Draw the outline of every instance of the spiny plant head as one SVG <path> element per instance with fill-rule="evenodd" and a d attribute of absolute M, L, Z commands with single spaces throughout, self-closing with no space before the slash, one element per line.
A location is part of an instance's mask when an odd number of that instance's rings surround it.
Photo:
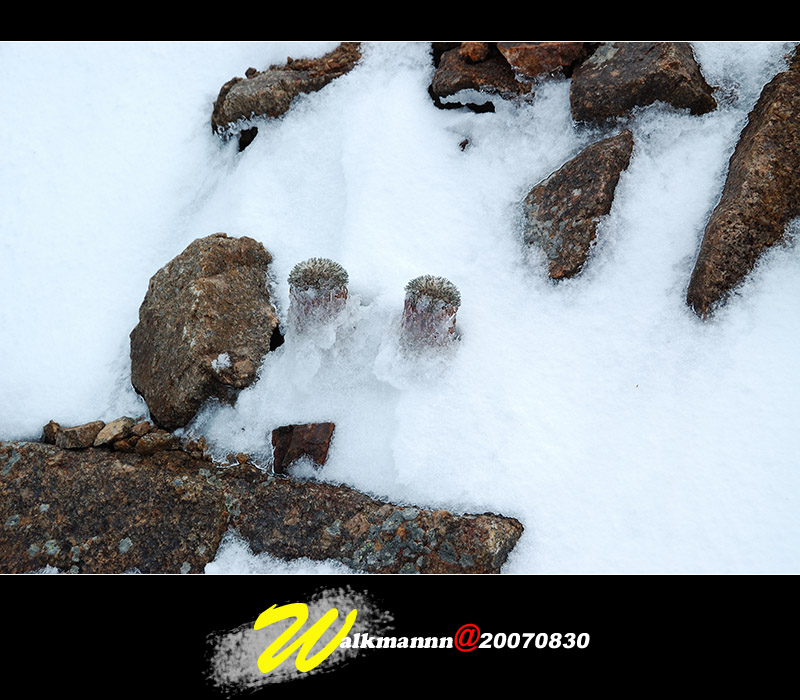
<path fill-rule="evenodd" d="M 437 300 L 454 307 L 459 307 L 461 302 L 461 296 L 457 287 L 451 282 L 444 277 L 428 275 L 424 275 L 411 280 L 405 287 L 407 298 L 414 303 L 418 302 L 421 298 L 426 297 L 432 300 Z"/>
<path fill-rule="evenodd" d="M 292 270 L 288 278 L 289 285 L 297 289 L 334 289 L 346 286 L 349 279 L 348 273 L 341 265 L 329 259 L 316 257 L 297 264 Z"/>

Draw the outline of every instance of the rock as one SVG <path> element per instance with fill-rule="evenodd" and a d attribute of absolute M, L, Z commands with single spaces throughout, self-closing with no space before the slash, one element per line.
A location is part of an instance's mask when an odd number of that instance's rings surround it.
<path fill-rule="evenodd" d="M 609 213 L 621 172 L 627 168 L 633 149 L 633 135 L 628 129 L 616 135 L 592 144 L 550 176 L 534 187 L 524 200 L 524 225 L 523 238 L 526 244 L 536 246 L 542 250 L 549 264 L 549 276 L 553 279 L 569 278 L 578 274 L 583 268 L 595 239 L 597 227 L 601 217 Z"/>
<path fill-rule="evenodd" d="M 130 435 L 131 429 L 134 425 L 134 419 L 129 417 L 122 417 L 106 424 L 98 434 L 93 443 L 95 447 L 115 442 L 115 441 L 124 439 Z"/>
<path fill-rule="evenodd" d="M 478 111 L 493 109 L 492 105 L 482 107 L 474 103 L 446 102 L 445 99 L 465 90 L 475 91 L 508 99 L 517 98 L 524 95 L 529 98 L 533 96 L 530 83 L 518 81 L 512 68 L 496 47 L 492 46 L 486 59 L 476 63 L 466 60 L 462 54 L 462 48 L 452 49 L 441 54 L 438 66 L 434 73 L 429 92 L 437 106 L 441 108 L 471 106 Z"/>
<path fill-rule="evenodd" d="M 283 474 L 292 463 L 303 457 L 309 457 L 318 465 L 322 465 L 326 462 L 331 439 L 336 425 L 330 422 L 323 423 L 292 425 L 282 426 L 272 431 L 273 459 L 273 471 L 277 474 Z"/>
<path fill-rule="evenodd" d="M 148 405 L 151 419 L 162 428 L 172 430 L 187 425 L 207 399 L 214 397 L 232 403 L 238 391 L 253 383 L 263 357 L 270 349 L 271 337 L 279 323 L 267 286 L 267 271 L 272 258 L 260 243 L 248 237 L 230 238 L 225 234 L 216 234 L 195 241 L 153 276 L 139 312 L 139 322 L 131 334 L 131 358 L 132 384 Z"/>
<path fill-rule="evenodd" d="M 53 420 L 50 420 L 47 425 L 44 426 L 43 431 L 42 442 L 49 444 L 55 444 L 55 438 L 60 425 Z"/>
<path fill-rule="evenodd" d="M 701 317 L 707 317 L 744 280 L 765 250 L 782 240 L 787 223 L 800 214 L 800 53 L 796 53 L 789 69 L 774 77 L 764 88 L 742 132 L 730 161 L 722 197 L 708 220 L 687 293 L 687 303 Z"/>
<path fill-rule="evenodd" d="M 200 468 L 208 472 L 208 462 L 197 462 L 181 451 L 161 452 L 148 458 L 91 447 L 78 452 L 40 443 L 0 443 L 0 521 L 6 525 L 0 529 L 0 572 L 22 573 L 52 566 L 64 571 L 87 573 L 120 573 L 134 569 L 144 573 L 200 573 L 215 554 L 227 526 L 228 517 L 223 490 L 209 485 Z"/>
<path fill-rule="evenodd" d="M 96 421 L 73 427 L 64 427 L 56 424 L 53 443 L 59 447 L 66 449 L 81 449 L 91 446 L 98 435 L 105 425 L 104 421 Z M 45 432 L 53 422 L 52 420 L 45 428 Z"/>
<path fill-rule="evenodd" d="M 717 108 L 712 89 L 706 82 L 694 57 L 691 46 L 686 43 L 664 42 L 617 42 L 603 44 L 573 72 L 570 94 L 572 117 L 579 122 L 599 123 L 628 114 L 633 108 L 646 106 L 661 101 L 680 109 L 688 108 L 692 114 L 702 114 Z"/>
<path fill-rule="evenodd" d="M 135 450 L 137 454 L 144 455 L 150 455 L 159 451 L 180 449 L 180 442 L 178 438 L 170 432 L 162 430 L 155 430 L 144 435 L 135 442 Z"/>
<path fill-rule="evenodd" d="M 497 573 L 524 530 L 517 520 L 493 514 L 463 515 L 383 502 L 343 486 L 271 476 L 241 462 L 231 469 L 218 468 L 179 449 L 144 455 L 91 447 L 78 452 L 40 443 L 0 442 L 0 567 L 0 573 L 22 573 L 50 566 L 77 573 L 119 573 L 135 569 L 143 573 L 199 573 L 213 559 L 224 533 L 232 526 L 250 543 L 254 552 L 286 558 L 334 559 L 361 571 L 380 573 Z"/>
<path fill-rule="evenodd" d="M 442 510 L 429 510 L 383 502 L 346 487 L 323 483 L 295 481 L 280 477 L 272 477 L 240 490 L 239 515 L 233 517 L 232 523 L 256 553 L 266 552 L 274 556 L 288 559 L 306 557 L 316 560 L 335 559 L 354 569 L 374 573 L 498 573 L 524 530 L 516 519 L 491 514 L 473 515 L 458 515 Z"/>
<path fill-rule="evenodd" d="M 574 69 L 578 65 L 590 55 L 598 44 L 583 42 L 498 42 L 497 47 L 516 73 L 532 80 L 539 77 L 554 74 L 570 77 Z"/>
<path fill-rule="evenodd" d="M 133 436 L 140 437 L 155 429 L 153 425 L 147 420 L 144 420 L 137 423 L 131 428 L 130 432 Z"/>
<path fill-rule="evenodd" d="M 212 111 L 212 129 L 222 136 L 238 133 L 251 118 L 272 118 L 280 116 L 287 112 L 293 102 L 299 95 L 320 90 L 334 80 L 352 70 L 361 57 L 360 42 L 345 42 L 324 56 L 314 59 L 288 60 L 285 66 L 273 66 L 262 72 L 249 68 L 245 78 L 233 78 L 222 86 Z M 240 140 L 240 150 L 252 141 L 256 134 L 255 127 L 245 130 L 247 143 L 243 146 Z"/>
<path fill-rule="evenodd" d="M 480 62 L 485 60 L 490 56 L 492 49 L 492 44 L 485 42 L 462 42 L 459 48 L 460 56 L 466 61 L 472 63 Z"/>

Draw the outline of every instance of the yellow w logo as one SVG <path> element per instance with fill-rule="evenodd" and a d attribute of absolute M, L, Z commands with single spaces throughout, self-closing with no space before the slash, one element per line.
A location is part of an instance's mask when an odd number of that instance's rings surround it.
<path fill-rule="evenodd" d="M 262 673 L 270 673 L 300 647 L 296 660 L 296 668 L 302 672 L 310 671 L 331 655 L 353 626 L 358 611 L 354 609 L 348 614 L 342 627 L 330 642 L 320 651 L 308 659 L 308 655 L 321 637 L 338 617 L 338 609 L 332 608 L 293 642 L 281 650 L 306 622 L 309 616 L 308 607 L 305 603 L 293 603 L 278 607 L 274 605 L 260 614 L 253 628 L 258 630 L 272 623 L 294 617 L 296 621 L 285 631 L 259 656 L 258 667 Z"/>

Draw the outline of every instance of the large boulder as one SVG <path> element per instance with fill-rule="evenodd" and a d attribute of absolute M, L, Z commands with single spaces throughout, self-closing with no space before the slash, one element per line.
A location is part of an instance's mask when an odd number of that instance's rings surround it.
<path fill-rule="evenodd" d="M 134 389 L 145 398 L 152 420 L 164 429 L 171 430 L 187 425 L 207 399 L 215 397 L 223 401 L 233 401 L 238 391 L 254 382 L 263 357 L 270 349 L 279 322 L 267 286 L 267 273 L 272 257 L 259 242 L 247 237 L 235 238 L 220 233 L 196 240 L 152 277 L 139 313 L 139 322 L 131 334 L 131 378 Z"/>
<path fill-rule="evenodd" d="M 274 118 L 285 114 L 299 95 L 320 90 L 334 80 L 352 70 L 361 57 L 360 42 L 345 42 L 324 56 L 314 59 L 288 59 L 284 66 L 272 66 L 263 72 L 248 68 L 245 78 L 235 77 L 222 86 L 212 111 L 212 129 L 223 137 L 241 132 L 240 150 L 246 147 L 256 135 L 257 128 L 248 123 L 254 118 Z"/>
<path fill-rule="evenodd" d="M 731 159 L 721 199 L 709 218 L 688 289 L 687 302 L 700 317 L 707 317 L 749 273 L 765 250 L 783 239 L 787 222 L 800 214 L 800 52 L 794 57 L 788 70 L 777 75 L 764 88 L 743 130 Z"/>
<path fill-rule="evenodd" d="M 692 114 L 702 114 L 717 108 L 712 89 L 704 79 L 689 43 L 663 42 L 615 42 L 602 44 L 573 72 L 570 93 L 572 117 L 578 122 L 599 123 L 627 115 L 632 109 L 649 105 L 660 101 L 680 109 L 688 108 Z"/>
<path fill-rule="evenodd" d="M 119 573 L 136 569 L 143 573 L 200 573 L 213 558 L 225 532 L 234 527 L 256 551 L 286 558 L 335 559 L 357 570 L 378 573 L 497 573 L 524 530 L 517 520 L 493 514 L 467 515 L 387 503 L 341 485 L 294 480 L 265 473 L 246 462 L 226 469 L 194 454 L 191 442 L 147 454 L 120 452 L 104 447 L 68 450 L 44 443 L 0 442 L 0 573 L 22 573 L 50 566 L 77 573 Z"/>
<path fill-rule="evenodd" d="M 550 278 L 557 279 L 573 277 L 582 270 L 595 240 L 600 217 L 609 213 L 621 172 L 627 168 L 633 149 L 633 135 L 628 129 L 616 135 L 592 144 L 533 188 L 523 202 L 524 221 L 523 239 L 525 243 L 541 250 L 548 262 Z"/>

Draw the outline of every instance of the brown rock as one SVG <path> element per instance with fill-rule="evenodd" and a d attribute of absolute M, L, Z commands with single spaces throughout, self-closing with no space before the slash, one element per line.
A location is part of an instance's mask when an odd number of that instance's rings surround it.
<path fill-rule="evenodd" d="M 610 212 L 620 173 L 627 168 L 633 149 L 633 135 L 628 129 L 619 134 L 593 144 L 533 188 L 524 201 L 524 242 L 541 248 L 549 264 L 549 276 L 554 279 L 574 277 L 582 270 L 596 236 L 596 231 L 600 218 Z"/>
<path fill-rule="evenodd" d="M 270 348 L 271 336 L 279 322 L 267 288 L 267 271 L 272 258 L 260 243 L 248 237 L 230 238 L 223 234 L 215 234 L 195 241 L 153 276 L 139 312 L 139 322 L 131 334 L 131 365 L 133 386 L 145 399 L 153 421 L 164 429 L 173 430 L 188 423 L 208 398 L 215 397 L 223 401 L 233 401 L 238 391 L 254 382 L 261 361 Z"/>
<path fill-rule="evenodd" d="M 447 51 L 441 55 L 438 66 L 435 71 L 429 91 L 437 106 L 446 107 L 452 104 L 443 100 L 463 90 L 472 90 L 507 99 L 523 96 L 532 97 L 531 87 L 530 83 L 518 81 L 511 67 L 505 59 L 496 49 L 484 61 L 472 63 L 464 59 L 460 48 Z M 454 106 L 463 106 L 458 102 Z"/>
<path fill-rule="evenodd" d="M 176 436 L 169 432 L 162 430 L 154 430 L 139 438 L 135 445 L 135 450 L 137 454 L 144 455 L 151 455 L 159 451 L 180 449 L 180 442 Z"/>
<path fill-rule="evenodd" d="M 155 429 L 153 425 L 147 420 L 143 420 L 135 424 L 130 430 L 131 434 L 137 437 L 141 437 L 151 431 Z"/>
<path fill-rule="evenodd" d="M 466 61 L 472 63 L 476 63 L 487 59 L 492 51 L 492 44 L 485 42 L 462 42 L 459 48 L 460 56 Z"/>
<path fill-rule="evenodd" d="M 0 524 L 0 573 L 24 573 L 51 565 L 63 571 L 86 573 L 120 573 L 137 568 L 141 573 L 200 573 L 215 554 L 228 523 L 224 492 L 207 481 L 208 463 L 195 461 L 181 451 L 161 452 L 149 458 L 92 447 L 77 452 L 39 443 L 0 443 Z"/>
<path fill-rule="evenodd" d="M 55 438 L 58 431 L 61 426 L 53 420 L 51 420 L 44 426 L 43 431 L 42 442 L 49 444 L 55 444 Z"/>
<path fill-rule="evenodd" d="M 375 573 L 498 573 L 524 530 L 516 519 L 491 514 L 458 515 L 442 510 L 428 510 L 382 502 L 346 487 L 323 483 L 299 482 L 279 477 L 271 478 L 238 490 L 241 500 L 236 506 L 239 515 L 233 517 L 232 523 L 256 553 L 264 552 L 283 558 L 307 557 L 316 560 L 335 559 L 354 569 Z"/>
<path fill-rule="evenodd" d="M 102 421 L 95 421 L 81 425 L 72 427 L 58 426 L 55 432 L 54 444 L 59 447 L 66 449 L 80 449 L 92 446 L 93 443 L 99 433 L 106 424 Z"/>
<path fill-rule="evenodd" d="M 311 59 L 288 60 L 285 66 L 273 66 L 261 72 L 249 68 L 244 78 L 235 77 L 223 85 L 214 106 L 212 116 L 212 129 L 222 136 L 238 132 L 242 124 L 255 117 L 272 118 L 282 116 L 300 94 L 318 91 L 337 78 L 351 71 L 361 57 L 360 43 L 345 42 L 323 57 Z M 248 144 L 256 134 L 248 129 Z"/>
<path fill-rule="evenodd" d="M 323 465 L 327 459 L 328 451 L 335 427 L 335 423 L 323 422 L 324 423 L 282 426 L 272 431 L 273 459 L 273 472 L 282 475 L 291 464 L 302 457 L 309 457 L 318 465 Z"/>
<path fill-rule="evenodd" d="M 128 436 L 132 427 L 134 426 L 134 420 L 129 417 L 122 417 L 106 424 L 98 434 L 93 443 L 95 447 L 115 442 Z"/>
<path fill-rule="evenodd" d="M 603 44 L 573 72 L 570 99 L 573 119 L 580 122 L 601 122 L 628 114 L 633 108 L 646 106 L 661 101 L 680 109 L 687 108 L 694 114 L 706 113 L 716 108 L 713 90 L 704 79 L 689 44 L 670 42 L 617 42 Z"/>
<path fill-rule="evenodd" d="M 497 47 L 516 73 L 531 79 L 547 75 L 558 74 L 570 77 L 575 67 L 589 56 L 597 45 L 584 42 L 498 42 Z"/>
<path fill-rule="evenodd" d="M 707 317 L 748 274 L 766 249 L 782 240 L 787 222 L 800 214 L 800 53 L 793 60 L 789 69 L 777 75 L 764 88 L 742 132 L 729 164 L 728 173 L 721 199 L 709 219 L 687 293 L 687 302 L 700 317 Z"/>
<path fill-rule="evenodd" d="M 235 527 L 256 553 L 265 552 L 284 558 L 334 559 L 358 570 L 379 573 L 497 573 L 524 530 L 517 520 L 493 514 L 461 515 L 382 502 L 346 487 L 270 476 L 244 463 L 230 469 L 217 468 L 180 450 L 160 451 L 148 456 L 91 448 L 76 452 L 41 443 L 0 442 L 0 555 L 0 573 L 22 573 L 52 566 L 64 571 L 91 573 L 118 573 L 134 569 L 147 573 L 200 572 L 213 557 L 228 527 Z"/>

